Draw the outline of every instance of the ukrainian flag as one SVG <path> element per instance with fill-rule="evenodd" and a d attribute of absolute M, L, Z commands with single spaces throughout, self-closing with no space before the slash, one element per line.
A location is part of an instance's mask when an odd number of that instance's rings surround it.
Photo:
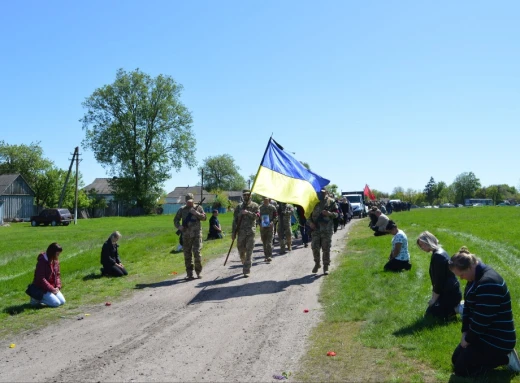
<path fill-rule="evenodd" d="M 270 138 L 260 166 L 253 185 L 252 192 L 271 198 L 281 202 L 298 204 L 302 206 L 305 212 L 305 217 L 309 217 L 315 205 L 319 202 L 317 194 L 321 189 L 330 183 L 330 181 L 314 173 L 306 168 L 290 154 L 284 151 L 282 147 L 271 138 Z"/>

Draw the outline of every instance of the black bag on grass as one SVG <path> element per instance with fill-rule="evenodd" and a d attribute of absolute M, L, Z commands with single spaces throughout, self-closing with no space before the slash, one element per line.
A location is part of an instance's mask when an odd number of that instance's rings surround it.
<path fill-rule="evenodd" d="M 25 293 L 31 297 L 37 300 L 42 300 L 44 295 L 44 291 L 42 289 L 35 285 L 31 283 L 32 284 L 29 284 L 27 289 L 26 289 Z"/>

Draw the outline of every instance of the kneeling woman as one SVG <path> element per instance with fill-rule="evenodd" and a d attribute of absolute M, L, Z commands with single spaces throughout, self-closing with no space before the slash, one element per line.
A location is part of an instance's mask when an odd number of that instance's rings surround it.
<path fill-rule="evenodd" d="M 31 304 L 35 305 L 41 303 L 51 307 L 57 307 L 62 305 L 66 302 L 64 297 L 60 290 L 61 288 L 60 267 L 58 258 L 63 249 L 57 242 L 50 244 L 45 252 L 39 254 L 34 276 L 33 285 L 43 291 L 42 300 L 31 297 Z"/>
<path fill-rule="evenodd" d="M 129 274 L 126 270 L 120 260 L 118 250 L 119 245 L 117 243 L 122 236 L 118 231 L 114 231 L 110 236 L 107 241 L 103 244 L 101 254 L 101 264 L 104 266 L 101 270 L 102 274 L 111 276 L 120 277 Z"/>
<path fill-rule="evenodd" d="M 466 248 L 462 247 L 459 252 L 451 257 L 450 268 L 459 278 L 467 281 L 464 293 L 465 300 L 462 318 L 462 335 L 460 343 L 455 350 L 452 356 L 455 374 L 462 376 L 474 376 L 503 365 L 507 365 L 515 372 L 520 372 L 520 362 L 514 349 L 516 342 L 516 336 L 509 290 L 503 278 L 494 270 L 486 265 Z"/>
<path fill-rule="evenodd" d="M 397 229 L 397 225 L 394 221 L 390 220 L 386 226 L 387 231 L 393 235 L 392 244 L 392 249 L 389 256 L 389 261 L 385 264 L 384 269 L 386 271 L 391 271 L 398 272 L 404 270 L 410 270 L 412 266 L 410 262 L 410 255 L 408 251 L 408 242 L 406 234 L 401 230 Z"/>
<path fill-rule="evenodd" d="M 431 254 L 429 270 L 430 278 L 432 285 L 432 296 L 428 303 L 428 307 L 426 311 L 426 315 L 430 315 L 444 320 L 454 317 L 459 311 L 459 306 L 462 296 L 460 289 L 460 285 L 456 277 L 449 267 L 450 257 L 447 252 L 443 249 L 434 235 L 427 231 L 419 235 L 416 242 L 420 249 Z"/>

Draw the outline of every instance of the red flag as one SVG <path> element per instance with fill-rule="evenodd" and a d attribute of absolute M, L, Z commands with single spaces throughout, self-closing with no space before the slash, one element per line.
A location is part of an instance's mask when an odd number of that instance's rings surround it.
<path fill-rule="evenodd" d="M 376 198 L 374 194 L 371 191 L 367 184 L 366 183 L 364 190 L 364 195 L 371 200 L 376 200 Z"/>

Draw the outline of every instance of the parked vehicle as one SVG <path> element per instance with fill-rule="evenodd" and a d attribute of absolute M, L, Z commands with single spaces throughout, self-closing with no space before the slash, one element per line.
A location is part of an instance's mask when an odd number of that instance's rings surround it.
<path fill-rule="evenodd" d="M 62 225 L 66 226 L 69 225 L 73 218 L 72 215 L 68 209 L 59 208 L 50 208 L 42 210 L 39 215 L 31 217 L 31 226 L 37 226 L 42 224 L 46 226 L 50 224 L 52 226 Z"/>
<path fill-rule="evenodd" d="M 365 218 L 368 214 L 368 208 L 365 204 L 364 193 L 363 191 L 354 191 L 352 192 L 342 192 L 342 197 L 346 197 L 351 204 L 352 208 L 353 216 L 357 216 L 359 218 Z"/>
<path fill-rule="evenodd" d="M 455 208 L 455 206 L 453 204 L 449 203 L 445 203 L 441 205 L 440 204 L 440 208 Z"/>

